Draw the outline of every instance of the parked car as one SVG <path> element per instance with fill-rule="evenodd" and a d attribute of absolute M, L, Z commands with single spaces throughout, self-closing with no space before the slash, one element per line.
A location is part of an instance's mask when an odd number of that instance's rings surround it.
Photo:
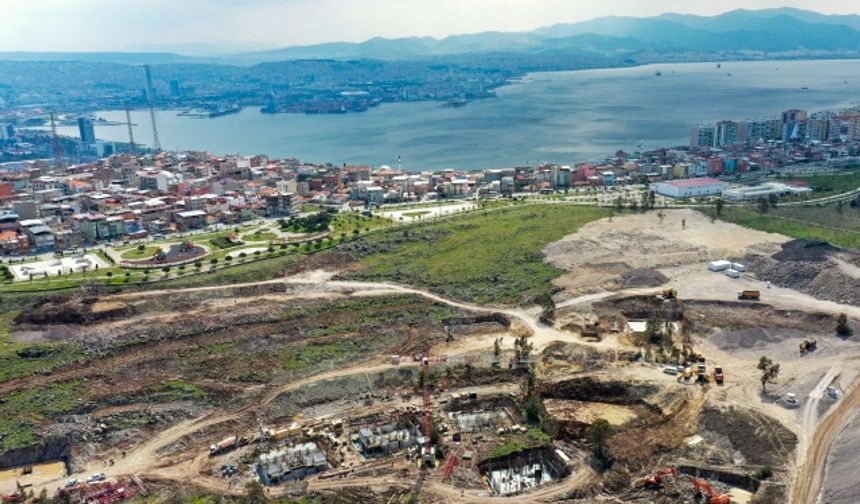
<path fill-rule="evenodd" d="M 667 374 L 673 375 L 677 375 L 680 371 L 678 367 L 679 366 L 672 365 L 668 365 L 663 368 L 663 372 Z"/>
<path fill-rule="evenodd" d="M 88 479 L 87 477 L 87 483 L 90 484 L 102 481 L 106 479 L 106 475 L 103 473 L 94 473 L 96 474 L 92 474 Z"/>

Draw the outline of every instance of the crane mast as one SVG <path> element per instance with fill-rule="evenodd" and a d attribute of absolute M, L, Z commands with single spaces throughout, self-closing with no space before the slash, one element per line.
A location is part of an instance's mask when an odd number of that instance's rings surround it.
<path fill-rule="evenodd" d="M 136 156 L 136 145 L 134 139 L 133 130 L 130 113 L 128 102 L 126 100 L 125 105 L 125 111 L 127 123 L 129 137 L 130 149 L 132 156 Z"/>
<path fill-rule="evenodd" d="M 51 128 L 53 140 L 53 144 L 55 159 L 56 168 L 60 169 L 63 165 L 63 151 L 59 136 L 57 130 L 54 114 L 50 112 L 50 118 Z"/>

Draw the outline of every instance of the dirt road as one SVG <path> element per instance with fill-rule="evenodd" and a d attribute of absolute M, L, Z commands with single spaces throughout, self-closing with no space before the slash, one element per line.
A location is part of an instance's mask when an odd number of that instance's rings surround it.
<path fill-rule="evenodd" d="M 808 449 L 798 470 L 795 482 L 791 492 L 790 503 L 795 504 L 813 504 L 819 502 L 822 478 L 831 444 L 834 439 L 849 421 L 860 407 L 860 376 L 853 382 L 838 404 L 818 425 L 812 438 L 808 444 Z"/>

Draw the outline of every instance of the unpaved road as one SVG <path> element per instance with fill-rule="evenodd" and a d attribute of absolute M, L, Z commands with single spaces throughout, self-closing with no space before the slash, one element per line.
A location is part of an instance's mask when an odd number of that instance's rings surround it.
<path fill-rule="evenodd" d="M 841 400 L 822 421 L 818 424 L 814 435 L 810 441 L 803 462 L 798 469 L 795 484 L 792 489 L 790 503 L 795 504 L 814 504 L 820 501 L 820 494 L 822 478 L 830 447 L 834 439 L 850 420 L 860 406 L 860 376 L 852 382 L 852 383 Z"/>

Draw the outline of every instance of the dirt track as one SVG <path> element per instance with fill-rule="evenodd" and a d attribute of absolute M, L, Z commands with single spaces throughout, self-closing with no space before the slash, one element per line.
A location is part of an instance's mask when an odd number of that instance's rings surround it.
<path fill-rule="evenodd" d="M 802 465 L 798 468 L 795 484 L 792 489 L 790 503 L 795 504 L 811 504 L 819 502 L 822 478 L 826 464 L 826 460 L 832 443 L 835 438 L 850 420 L 860 406 L 860 377 L 854 380 L 836 408 L 819 423 L 812 438 L 808 444 L 808 450 L 805 455 Z"/>

